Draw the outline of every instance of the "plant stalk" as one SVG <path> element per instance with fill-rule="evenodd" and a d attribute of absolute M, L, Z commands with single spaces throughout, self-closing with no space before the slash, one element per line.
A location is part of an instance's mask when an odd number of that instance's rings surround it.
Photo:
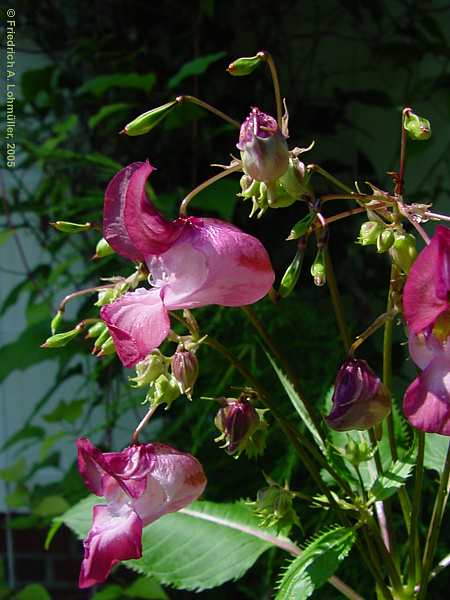
<path fill-rule="evenodd" d="M 410 587 L 413 588 L 421 578 L 421 568 L 419 550 L 419 520 L 421 508 L 422 489 L 424 473 L 424 463 L 425 435 L 422 431 L 418 431 L 418 449 L 415 473 L 415 481 L 413 501 L 411 515 L 411 520 L 409 536 L 409 571 L 408 578 Z"/>

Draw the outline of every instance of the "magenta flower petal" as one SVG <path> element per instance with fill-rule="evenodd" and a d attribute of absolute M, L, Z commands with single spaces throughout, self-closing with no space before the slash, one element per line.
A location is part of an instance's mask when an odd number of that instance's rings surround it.
<path fill-rule="evenodd" d="M 170 327 L 169 317 L 161 297 L 161 291 L 156 289 L 148 290 L 139 287 L 135 292 L 127 293 L 114 302 L 102 307 L 100 315 L 106 324 L 113 339 L 117 353 L 124 366 L 131 367 L 144 358 L 165 339 Z"/>
<path fill-rule="evenodd" d="M 449 308 L 448 295 L 450 291 L 450 230 L 442 226 L 438 226 L 430 244 L 421 251 L 410 270 L 404 289 L 403 300 L 404 315 L 409 329 L 413 333 L 418 333 L 434 323 L 438 316 Z"/>
<path fill-rule="evenodd" d="M 403 411 L 409 422 L 416 428 L 423 431 L 445 435 L 450 435 L 450 358 L 446 352 L 442 351 L 431 361 L 427 367 L 409 386 L 404 396 Z"/>
<path fill-rule="evenodd" d="M 154 169 L 147 160 L 145 163 L 137 162 L 126 167 L 116 174 L 109 184 L 105 194 L 103 225 L 104 237 L 117 253 L 133 261 L 142 261 L 150 254 L 158 254 L 166 251 L 171 245 L 183 228 L 183 222 L 170 222 L 163 218 L 148 199 L 145 189 L 146 180 Z"/>
<path fill-rule="evenodd" d="M 96 505 L 93 510 L 93 525 L 84 543 L 84 557 L 81 567 L 79 582 L 79 588 L 86 588 L 106 580 L 113 566 L 120 561 L 142 557 L 142 520 L 128 504 L 113 506 Z"/>

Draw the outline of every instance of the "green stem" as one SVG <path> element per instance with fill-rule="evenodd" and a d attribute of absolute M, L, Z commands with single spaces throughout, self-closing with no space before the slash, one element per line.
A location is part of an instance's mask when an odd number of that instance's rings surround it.
<path fill-rule="evenodd" d="M 189 204 L 194 197 L 206 188 L 223 178 L 235 172 L 242 170 L 242 166 L 240 162 L 239 164 L 227 168 L 223 171 L 208 179 L 198 186 L 187 195 L 183 200 L 181 204 L 179 212 L 180 216 L 187 216 L 187 209 Z"/>
<path fill-rule="evenodd" d="M 393 600 L 392 595 L 384 580 L 382 572 L 379 565 L 380 561 L 376 552 L 372 545 L 372 541 L 368 533 L 365 529 L 361 529 L 365 544 L 358 543 L 358 547 L 361 555 L 369 568 L 376 582 L 378 587 L 382 592 L 385 600 Z M 366 557 L 367 552 L 370 558 L 370 562 Z"/>
<path fill-rule="evenodd" d="M 421 506 L 422 489 L 424 473 L 424 461 L 425 435 L 422 431 L 418 431 L 418 450 L 416 466 L 416 472 L 413 501 L 411 515 L 411 521 L 409 539 L 409 567 L 408 582 L 410 587 L 413 589 L 417 581 L 420 581 L 420 574 L 421 568 L 419 552 L 419 542 L 418 529 Z"/>
<path fill-rule="evenodd" d="M 328 249 L 325 249 L 325 256 L 326 274 L 328 286 L 330 293 L 338 327 L 343 344 L 347 353 L 349 351 L 351 344 L 351 339 L 344 316 L 344 313 L 339 291 L 337 284 L 331 259 Z"/>
<path fill-rule="evenodd" d="M 232 118 L 230 116 L 209 104 L 193 96 L 187 95 L 177 96 L 176 101 L 180 104 L 185 101 L 190 102 L 199 106 L 205 109 L 226 121 L 236 128 L 240 128 L 240 123 Z"/>
<path fill-rule="evenodd" d="M 395 563 L 393 557 L 386 547 L 382 539 L 374 518 L 370 515 L 368 518 L 368 524 L 373 535 L 384 564 L 385 564 L 393 589 L 397 592 L 401 592 L 403 588 L 400 575 Z"/>
<path fill-rule="evenodd" d="M 428 531 L 423 560 L 423 568 L 419 594 L 417 600 L 425 600 L 433 561 L 437 545 L 445 505 L 448 495 L 448 488 L 450 473 L 450 445 L 449 443 L 444 469 L 441 477 L 433 511 L 432 517 Z"/>
<path fill-rule="evenodd" d="M 347 193 L 353 195 L 353 190 L 348 186 L 336 178 L 323 168 L 316 164 L 309 164 L 306 169 L 308 171 L 314 171 L 318 173 L 331 182 L 337 187 Z"/>
<path fill-rule="evenodd" d="M 279 81 L 278 75 L 275 63 L 270 53 L 264 50 L 261 54 L 262 54 L 270 70 L 271 75 L 273 84 L 276 105 L 277 117 L 277 124 L 280 129 L 282 125 L 282 100 Z"/>
<path fill-rule="evenodd" d="M 293 385 L 296 392 L 306 409 L 311 420 L 325 444 L 326 439 L 322 429 L 321 424 L 313 407 L 304 396 L 298 379 L 295 373 L 279 348 L 271 336 L 258 318 L 253 310 L 250 306 L 243 306 L 241 308 L 272 354 L 278 361 Z"/>

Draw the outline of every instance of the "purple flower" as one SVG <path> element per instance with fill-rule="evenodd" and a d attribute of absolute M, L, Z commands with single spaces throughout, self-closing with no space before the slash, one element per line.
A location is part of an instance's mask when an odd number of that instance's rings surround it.
<path fill-rule="evenodd" d="M 131 367 L 144 358 L 165 339 L 170 327 L 168 311 L 185 308 L 193 308 L 213 304 L 228 306 L 239 306 L 254 303 L 267 294 L 274 280 L 274 275 L 267 252 L 259 241 L 230 224 L 211 218 L 183 217 L 169 223 L 158 213 L 147 197 L 145 190 L 146 181 L 153 169 L 149 162 L 132 164 L 120 171 L 109 184 L 105 194 L 104 217 L 104 237 L 117 253 L 133 261 L 145 261 L 150 274 L 149 279 L 152 289 L 140 289 L 126 294 L 111 304 L 103 306 L 100 315 L 107 325 L 114 342 L 119 357 L 125 367 Z"/>
<path fill-rule="evenodd" d="M 391 402 L 389 393 L 379 378 L 364 360 L 352 358 L 344 362 L 337 375 L 332 401 L 332 409 L 326 420 L 330 427 L 338 431 L 357 430 L 366 430 L 381 422 L 391 412 Z"/>
<path fill-rule="evenodd" d="M 266 113 L 261 112 L 259 108 L 254 107 L 241 126 L 238 147 L 240 151 L 245 172 L 255 180 L 265 182 L 274 181 L 285 173 L 289 165 L 289 152 L 285 137 L 280 130 L 275 119 Z"/>
<path fill-rule="evenodd" d="M 416 428 L 426 432 L 437 433 L 450 436 L 450 346 L 447 341 L 443 342 L 430 332 L 417 335 L 411 334 L 409 344 L 410 353 L 413 360 L 422 371 L 418 377 L 412 382 L 405 392 L 403 406 L 404 413 L 409 422 Z"/>
<path fill-rule="evenodd" d="M 106 504 L 96 505 L 93 510 L 93 525 L 84 543 L 84 558 L 80 570 L 79 587 L 86 588 L 106 580 L 112 568 L 118 561 L 142 557 L 142 528 L 168 513 L 178 511 L 199 497 L 205 488 L 206 479 L 201 465 L 193 456 L 180 452 L 169 446 L 158 444 L 142 444 L 129 447 L 120 452 L 101 453 L 87 438 L 81 438 L 77 441 L 79 470 L 88 488 L 96 495 L 105 497 Z"/>

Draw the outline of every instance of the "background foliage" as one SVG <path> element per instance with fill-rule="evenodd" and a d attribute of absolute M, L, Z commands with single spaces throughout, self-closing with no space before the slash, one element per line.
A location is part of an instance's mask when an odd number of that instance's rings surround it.
<path fill-rule="evenodd" d="M 183 105 L 149 136 L 127 138 L 116 134 L 132 117 L 181 93 L 197 95 L 241 121 L 253 104 L 268 112 L 274 112 L 270 79 L 267 74 L 241 79 L 228 77 L 223 68 L 234 58 L 268 48 L 277 61 L 290 115 L 290 146 L 317 144 L 306 160 L 319 163 L 348 183 L 369 181 L 391 190 L 388 171 L 397 168 L 401 107 L 409 105 L 431 119 L 434 135 L 429 144 L 414 146 L 408 159 L 406 189 L 409 201 L 442 202 L 448 198 L 450 54 L 449 7 L 440 2 L 327 0 L 323 2 L 217 2 L 213 0 L 146 2 L 81 2 L 22 2 L 19 29 L 25 51 L 44 54 L 45 66 L 25 71 L 21 78 L 21 100 L 16 104 L 20 151 L 17 169 L 8 172 L 4 194 L 5 212 L 0 241 L 16 253 L 32 237 L 40 260 L 25 255 L 15 285 L 3 299 L 0 314 L 8 319 L 8 310 L 25 300 L 27 326 L 18 338 L 0 348 L 0 379 L 44 361 L 55 361 L 55 377 L 43 398 L 30 398 L 30 410 L 20 430 L 2 444 L 17 456 L 17 464 L 1 474 L 8 486 L 8 503 L 12 511 L 25 508 L 28 512 L 12 519 L 12 527 L 43 527 L 86 493 L 73 465 L 51 484 L 41 485 L 37 473 L 44 468 L 60 468 L 62 452 L 75 456 L 73 442 L 81 433 L 110 448 L 123 439 L 140 410 L 141 394 L 130 390 L 118 360 L 88 358 L 89 345 L 81 340 L 54 354 L 38 347 L 49 334 L 49 316 L 66 293 L 95 284 L 103 273 L 121 273 L 124 263 L 114 257 L 90 262 L 99 233 L 65 236 L 48 225 L 57 219 L 101 222 L 102 197 L 106 183 L 122 165 L 147 158 L 159 169 L 152 178 L 155 201 L 167 216 L 175 216 L 180 201 L 191 188 L 213 173 L 209 163 L 226 163 L 235 149 L 236 131 L 196 107 Z M 209 478 L 206 500 L 224 502 L 253 496 L 264 483 L 260 461 L 232 460 L 213 443 L 215 406 L 199 397 L 231 394 L 230 385 L 242 385 L 242 379 L 208 348 L 200 350 L 201 374 L 193 404 L 181 400 L 154 419 L 146 435 L 192 452 L 202 461 Z M 321 408 L 343 355 L 326 288 L 314 288 L 306 269 L 295 294 L 278 307 L 265 300 L 255 308 L 290 357 L 312 402 Z M 384 257 L 353 244 L 360 221 L 354 219 L 333 226 L 330 244 L 353 335 L 362 330 L 383 310 L 388 271 Z M 204 193 L 192 203 L 192 211 L 232 220 L 265 242 L 279 277 L 296 251 L 285 239 L 292 223 L 302 216 L 302 205 L 268 213 L 259 221 L 248 221 L 249 205 L 237 203 L 238 181 L 230 178 Z M 231 347 L 265 384 L 288 418 L 295 415 L 268 360 L 256 342 L 251 326 L 239 310 L 210 307 L 195 312 L 203 329 Z M 269 598 L 277 570 L 286 557 L 270 549 L 240 582 L 199 594 L 206 598 Z M 294 488 L 313 493 L 313 485 L 278 431 L 272 427 L 263 468 L 281 483 L 286 477 Z M 394 369 L 398 399 L 412 374 L 403 345 L 395 345 Z M 294 531 L 300 541 L 331 523 L 319 521 L 319 513 L 310 510 L 301 515 L 302 529 Z M 339 574 L 362 591 L 365 584 L 357 560 L 346 562 Z M 89 313 L 91 298 L 74 303 L 66 313 L 67 329 Z M 364 355 L 376 370 L 381 367 L 378 336 L 364 346 Z M 35 463 L 24 462 L 23 449 L 35 447 Z M 193 593 L 169 589 L 170 598 L 189 598 Z M 336 598 L 334 589 L 324 586 L 320 598 Z M 61 395 L 61 383 L 69 381 L 70 397 Z M 121 582 L 122 570 L 118 570 L 114 583 Z"/>

